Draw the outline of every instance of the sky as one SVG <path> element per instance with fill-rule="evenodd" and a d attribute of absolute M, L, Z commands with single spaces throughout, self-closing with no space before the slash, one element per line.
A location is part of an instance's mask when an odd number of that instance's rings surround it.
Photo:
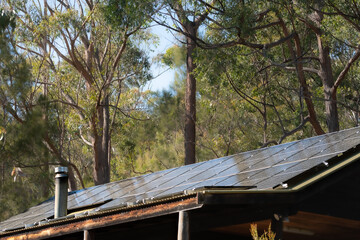
<path fill-rule="evenodd" d="M 145 88 L 154 91 L 168 90 L 171 83 L 173 82 L 175 74 L 174 70 L 168 68 L 159 64 L 154 63 L 151 68 L 151 72 L 154 77 L 146 86 Z M 176 42 L 176 40 L 170 32 L 166 31 L 166 28 L 161 26 L 153 26 L 152 30 L 154 34 L 158 35 L 159 39 L 159 43 L 158 46 L 152 46 L 154 51 L 150 55 L 151 58 L 155 57 L 159 54 L 165 53 L 167 49 L 173 46 Z"/>

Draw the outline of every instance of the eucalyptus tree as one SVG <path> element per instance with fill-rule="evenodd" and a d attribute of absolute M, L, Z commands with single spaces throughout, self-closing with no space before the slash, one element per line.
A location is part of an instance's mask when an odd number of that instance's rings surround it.
<path fill-rule="evenodd" d="M 52 181 L 43 169 L 50 158 L 46 146 L 42 144 L 44 133 L 52 127 L 46 126 L 42 116 L 43 104 L 38 101 L 31 101 L 31 96 L 36 94 L 32 88 L 33 78 L 29 65 L 25 58 L 19 53 L 14 45 L 14 30 L 16 23 L 14 16 L 8 10 L 0 9 L 0 157 L 0 220 L 6 219 L 12 215 L 23 211 L 40 200 L 44 200 L 49 197 L 51 190 L 50 186 Z M 55 130 L 50 132 L 56 134 Z"/>
<path fill-rule="evenodd" d="M 242 46 L 253 49 L 254 53 L 260 54 L 268 59 L 266 69 L 271 68 L 284 72 L 288 72 L 289 77 L 293 72 L 298 79 L 299 88 L 302 97 L 300 100 L 305 102 L 308 115 L 307 119 L 311 124 L 316 134 L 323 134 L 325 125 L 330 132 L 339 130 L 339 120 L 338 93 L 347 78 L 349 71 L 355 68 L 360 54 L 356 41 L 359 33 L 350 30 L 352 26 L 356 30 L 357 3 L 353 1 L 344 5 L 339 1 L 279 1 L 275 2 L 261 1 L 235 3 L 224 1 L 224 14 L 219 14 L 208 29 L 212 36 L 207 42 L 201 42 L 203 48 L 232 48 L 236 46 Z M 236 7 L 245 11 L 235 11 Z M 323 112 L 325 112 L 325 121 L 323 121 Z M 322 96 L 318 94 L 321 88 Z"/>
<path fill-rule="evenodd" d="M 281 57 L 283 45 L 294 38 L 295 34 L 281 35 L 276 27 L 281 24 L 276 15 L 276 9 L 269 3 L 265 1 L 243 2 L 223 1 L 218 14 L 211 16 L 202 39 L 198 39 L 198 43 L 202 50 L 198 55 L 197 61 L 199 68 L 197 72 L 199 77 L 202 81 L 212 85 L 220 84 L 224 88 L 235 93 L 233 101 L 239 97 L 239 104 L 249 112 L 244 112 L 239 105 L 238 111 L 249 119 L 254 119 L 254 123 L 259 123 L 262 127 L 247 127 L 253 124 L 251 120 L 247 121 L 238 116 L 234 121 L 238 120 L 237 128 L 244 130 L 235 139 L 242 135 L 247 135 L 248 129 L 256 129 L 263 134 L 262 138 L 251 142 L 258 146 L 264 146 L 281 143 L 285 139 L 301 130 L 309 121 L 313 124 L 319 124 L 315 114 L 306 117 L 302 103 L 304 99 L 292 77 L 288 74 L 284 74 L 275 69 L 275 64 Z M 305 98 L 307 106 L 314 107 L 311 98 Z M 206 89 L 206 85 L 202 85 L 202 89 Z M 234 127 L 230 132 L 236 132 Z M 225 126 L 232 126 L 228 122 Z M 258 136 L 254 132 L 253 137 Z"/>
<path fill-rule="evenodd" d="M 149 64 L 144 52 L 139 49 L 140 42 L 148 37 L 142 30 L 143 22 L 139 22 L 125 16 L 128 21 L 124 21 L 116 26 L 107 23 L 104 13 L 104 1 L 50 1 L 46 0 L 42 3 L 29 3 L 25 1 L 9 1 L 8 4 L 11 9 L 16 12 L 19 23 L 17 30 L 18 38 L 17 46 L 37 60 L 37 64 L 46 64 L 51 71 L 50 78 L 46 84 L 53 101 L 58 102 L 62 107 L 69 106 L 71 120 L 66 119 L 67 127 L 72 129 L 85 143 L 91 147 L 93 154 L 93 180 L 96 185 L 110 182 L 111 137 L 114 131 L 113 127 L 117 119 L 116 115 L 120 112 L 126 115 L 129 109 L 123 109 L 122 94 L 133 86 L 138 86 L 151 77 L 148 73 Z M 48 145 L 51 151 L 59 158 L 67 160 L 59 146 L 49 141 Z M 124 13 L 131 14 L 135 9 L 130 6 Z"/>
<path fill-rule="evenodd" d="M 175 33 L 180 34 L 180 40 L 186 47 L 186 80 L 185 103 L 185 114 L 184 137 L 185 155 L 184 164 L 191 164 L 196 162 L 196 80 L 194 72 L 196 68 L 195 59 L 195 51 L 198 45 L 199 33 L 200 29 L 204 27 L 209 20 L 208 16 L 220 10 L 215 5 L 221 5 L 221 1 L 214 0 L 210 1 L 178 1 L 166 0 L 164 3 L 164 10 L 159 12 L 156 17 L 153 18 L 155 22 L 166 27 Z"/>
<path fill-rule="evenodd" d="M 340 130 L 340 120 L 339 111 L 343 116 L 344 110 L 338 106 L 343 100 L 339 99 L 339 94 L 344 91 L 341 86 L 353 81 L 348 75 L 357 65 L 360 54 L 359 47 L 357 41 L 359 38 L 359 33 L 350 29 L 355 25 L 351 22 L 347 21 L 341 13 L 336 7 L 337 1 L 328 1 L 316 0 L 312 1 L 294 1 L 289 4 L 288 1 L 280 1 L 277 13 L 277 17 L 279 20 L 279 31 L 286 36 L 291 31 L 295 33 L 294 38 L 294 49 L 292 49 L 290 40 L 286 43 L 289 50 L 289 54 L 293 60 L 276 64 L 281 67 L 286 71 L 295 71 L 303 88 L 305 100 L 312 98 L 323 108 L 308 107 L 309 115 L 312 111 L 314 115 L 321 116 L 323 111 L 325 114 L 323 124 L 313 125 L 317 134 L 323 134 L 325 125 L 330 133 L 331 132 Z M 353 1 L 346 6 L 352 5 L 354 8 L 355 1 Z M 322 90 L 322 96 L 317 93 Z"/>
<path fill-rule="evenodd" d="M 227 100 L 231 101 L 230 96 L 226 91 L 231 91 L 225 86 L 226 90 L 212 86 L 206 86 L 204 78 L 207 78 L 211 85 L 212 79 L 223 77 L 230 79 L 232 83 L 237 81 L 222 73 L 234 68 L 239 68 L 236 61 L 226 61 L 229 59 L 237 59 L 236 51 L 227 51 L 228 56 L 224 57 L 218 55 L 224 54 L 221 49 L 227 49 L 236 48 L 236 46 L 244 46 L 248 48 L 258 49 L 257 52 L 264 52 L 269 51 L 285 42 L 293 37 L 293 34 L 289 36 L 281 36 L 277 38 L 261 38 L 261 34 L 262 30 L 269 28 L 279 23 L 271 20 L 270 6 L 263 1 L 245 2 L 223 1 L 215 1 L 209 2 L 199 1 L 189 2 L 185 1 L 184 4 L 167 2 L 170 7 L 163 14 L 173 20 L 174 24 L 170 27 L 166 22 L 156 21 L 159 23 L 168 27 L 187 39 L 183 43 L 186 47 L 190 41 L 196 51 L 191 54 L 193 60 L 196 59 L 197 65 L 202 65 L 199 70 L 192 69 L 190 76 L 197 77 L 202 79 L 201 87 L 199 90 L 193 89 L 197 94 L 197 101 L 201 104 L 200 108 L 207 107 L 205 102 L 209 102 L 210 94 L 209 90 L 222 92 L 222 94 L 213 92 L 212 94 L 218 96 L 219 101 L 210 100 L 210 102 L 220 104 L 216 107 L 214 103 L 213 108 L 218 110 L 227 107 L 221 94 L 229 96 Z M 197 137 L 196 145 L 201 153 L 205 149 L 210 150 L 215 157 L 221 155 L 233 153 L 232 147 L 238 140 L 239 135 L 235 137 L 241 117 L 233 112 L 236 109 L 231 109 L 226 112 L 230 115 L 228 119 L 218 111 L 215 118 L 210 114 L 208 120 L 204 114 L 198 121 L 200 121 L 196 129 L 201 134 L 192 133 Z M 268 113 L 267 108 L 275 108 L 275 106 L 265 102 L 258 102 L 253 105 L 260 103 L 263 105 L 264 111 L 259 108 L 259 112 L 264 120 L 264 141 L 260 145 L 265 145 L 275 140 L 269 140 L 267 136 L 270 130 L 266 127 L 268 123 L 267 118 Z M 287 137 L 300 129 L 309 119 L 300 114 L 299 119 L 302 119 L 294 129 L 287 130 L 285 125 L 281 125 L 283 135 L 278 137 L 280 142 Z M 186 24 L 191 20 L 201 22 L 201 24 L 197 30 L 201 29 L 200 33 L 192 34 L 186 30 Z M 218 129 L 219 135 L 218 147 L 214 147 L 210 141 L 203 136 L 212 137 Z M 234 84 L 233 89 L 242 97 L 238 87 Z M 259 38 L 270 43 L 258 43 Z M 244 67 L 243 71 L 253 71 L 253 69 Z M 239 112 L 249 117 L 249 114 L 245 113 L 238 108 Z M 187 65 L 187 71 L 189 74 L 189 61 L 186 61 Z M 201 154 L 196 154 L 199 160 L 202 159 Z M 216 83 L 222 85 L 222 81 L 215 80 Z M 225 128 L 222 130 L 219 128 L 218 123 Z M 210 126 L 214 127 L 212 132 L 208 127 Z M 241 64 L 246 63 L 251 61 L 245 60 Z M 185 143 L 187 142 L 185 129 Z M 203 109 L 197 109 L 203 113 Z M 190 115 L 185 113 L 187 118 Z M 186 55 L 189 57 L 188 50 Z M 231 118 L 234 122 L 229 121 Z M 197 83 L 201 80 L 197 79 Z M 232 86 L 229 82 L 228 86 Z M 220 154 L 225 148 L 226 150 Z M 222 123 L 219 122 L 221 118 Z"/>
<path fill-rule="evenodd" d="M 301 74 L 320 81 L 323 93 L 321 101 L 324 107 L 327 128 L 329 132 L 338 131 L 340 128 L 339 105 L 339 93 L 346 80 L 351 81 L 347 76 L 349 72 L 356 67 L 356 63 L 360 56 L 360 51 L 357 42 L 359 38 L 359 32 L 350 30 L 357 25 L 348 19 L 339 17 L 340 16 L 344 17 L 336 6 L 338 2 L 334 1 L 329 1 L 315 0 L 313 1 L 295 1 L 291 4 L 283 2 L 281 6 L 286 10 L 278 13 L 284 35 L 290 29 L 297 33 L 294 39 L 296 50 L 296 64 L 303 64 L 302 72 L 306 72 L 306 75 L 297 70 L 297 74 Z M 353 1 L 350 3 L 346 5 L 355 5 L 355 10 L 357 4 Z M 296 69 L 288 66 L 283 69 L 292 70 Z M 318 133 L 324 132 L 320 127 Z M 284 15 L 288 20 L 282 20 Z"/>
<path fill-rule="evenodd" d="M 347 108 L 351 113 L 350 118 L 352 118 L 356 126 L 359 124 L 359 83 L 358 78 L 359 64 L 360 46 L 358 42 L 360 31 L 360 4 L 358 1 L 328 0 L 323 2 L 323 9 L 317 9 L 323 14 L 325 19 L 325 23 L 331 26 L 331 33 L 333 41 L 334 49 L 331 55 L 339 64 L 336 64 L 335 72 L 339 73 L 338 67 L 342 67 L 341 71 L 337 79 L 338 85 L 334 84 L 333 92 L 334 91 L 340 92 L 342 98 L 338 101 L 338 105 Z M 337 89 L 343 86 L 340 90 Z"/>
<path fill-rule="evenodd" d="M 229 48 L 223 48 L 210 51 L 204 51 L 199 55 L 197 76 L 201 85 L 200 95 L 202 108 L 205 108 L 208 115 L 200 118 L 203 123 L 199 123 L 199 127 L 203 127 L 202 141 L 213 138 L 215 147 L 210 148 L 212 142 L 207 140 L 209 149 L 214 149 L 218 156 L 233 154 L 240 149 L 243 151 L 250 150 L 256 147 L 264 147 L 274 144 L 279 144 L 284 141 L 295 140 L 302 136 L 311 136 L 310 128 L 306 126 L 309 121 L 301 92 L 296 78 L 290 74 L 274 68 L 268 67 L 271 63 L 268 58 L 259 53 L 255 53 L 246 47 L 240 46 Z M 280 51 L 273 49 L 270 53 L 274 54 Z M 218 131 L 214 136 L 206 132 L 213 132 Z M 216 144 L 223 146 L 217 149 Z"/>

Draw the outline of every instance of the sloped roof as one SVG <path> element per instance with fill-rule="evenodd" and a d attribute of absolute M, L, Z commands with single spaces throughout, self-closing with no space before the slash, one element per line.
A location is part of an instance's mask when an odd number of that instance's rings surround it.
<path fill-rule="evenodd" d="M 69 193 L 68 202 L 68 209 L 73 210 L 93 206 L 92 212 L 98 212 L 111 208 L 147 202 L 145 200 L 155 198 L 159 199 L 189 190 L 206 186 L 237 187 L 251 188 L 255 190 L 271 189 L 339 155 L 355 147 L 360 145 L 360 127 L 358 127 L 302 140 L 255 150 L 221 158 L 166 170 L 93 187 Z M 0 223 L 0 233 L 8 230 L 33 226 L 44 220 L 53 218 L 54 199 L 50 199 L 21 214 L 12 217 Z"/>

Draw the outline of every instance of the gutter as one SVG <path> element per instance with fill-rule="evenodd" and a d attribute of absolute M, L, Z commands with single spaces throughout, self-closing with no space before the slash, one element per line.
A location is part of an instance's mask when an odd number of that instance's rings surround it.
<path fill-rule="evenodd" d="M 309 179 L 291 188 L 294 190 L 300 190 L 304 188 L 305 188 L 313 183 L 317 182 L 331 174 L 340 170 L 344 168 L 353 162 L 354 162 L 359 159 L 360 159 L 360 153 L 357 153 L 344 160 L 337 164 L 333 166 L 328 166 L 328 169 L 324 171 L 317 175 L 316 175 Z M 327 163 L 323 164 L 326 166 L 328 165 L 325 165 L 330 163 Z"/>

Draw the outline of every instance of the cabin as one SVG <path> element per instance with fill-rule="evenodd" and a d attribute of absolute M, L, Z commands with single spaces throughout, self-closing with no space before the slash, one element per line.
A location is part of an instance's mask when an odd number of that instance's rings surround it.
<path fill-rule="evenodd" d="M 180 240 L 197 239 L 218 239 L 233 240 L 252 239 L 249 231 L 251 223 L 257 223 L 260 235 L 271 224 L 272 229 L 276 234 L 276 239 L 311 240 L 360 239 L 360 127 L 359 127 L 242 153 L 153 173 L 63 194 L 65 198 L 65 213 L 57 217 L 54 209 L 58 198 L 52 198 L 0 223 L 0 239 L 61 239 L 65 240 L 150 239 L 176 239 Z M 64 175 L 65 170 L 58 178 Z"/>

